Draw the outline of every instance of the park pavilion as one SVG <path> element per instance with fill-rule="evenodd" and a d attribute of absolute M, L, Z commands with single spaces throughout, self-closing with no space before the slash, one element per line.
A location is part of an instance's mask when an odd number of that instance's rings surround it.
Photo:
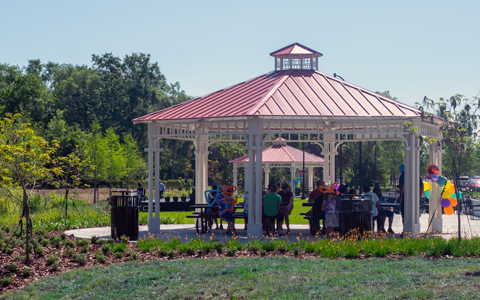
<path fill-rule="evenodd" d="M 404 232 L 420 233 L 419 211 L 420 135 L 438 140 L 442 119 L 427 117 L 420 110 L 318 71 L 318 60 L 322 54 L 295 42 L 270 54 L 274 59 L 275 70 L 251 79 L 171 107 L 136 118 L 132 122 L 148 124 L 148 134 L 149 196 L 159 189 L 159 165 L 162 139 L 173 139 L 191 141 L 195 144 L 195 200 L 203 203 L 203 191 L 207 189 L 208 149 L 212 143 L 221 142 L 245 143 L 249 154 L 246 188 L 250 194 L 248 237 L 260 237 L 262 230 L 262 170 L 264 145 L 280 137 L 289 142 L 311 142 L 321 146 L 324 160 L 323 178 L 327 183 L 329 178 L 335 178 L 335 157 L 339 145 L 346 142 L 400 140 L 404 141 L 405 179 L 405 209 Z M 148 219 L 149 232 L 155 233 L 160 231 L 159 202 L 159 193 L 155 193 L 155 218 L 153 214 L 153 200 L 150 196 Z M 442 232 L 441 210 L 435 209 L 436 202 L 432 201 L 430 209 L 432 221 L 431 231 Z M 431 163 L 441 167 L 441 150 L 431 145 L 429 151 Z M 433 184 L 430 191 L 431 199 L 437 199 L 440 192 L 438 186 Z M 416 134 L 412 134 L 414 127 Z"/>
<path fill-rule="evenodd" d="M 294 193 L 294 180 L 296 170 L 305 168 L 308 178 L 305 185 L 309 189 L 314 186 L 314 168 L 323 167 L 324 159 L 312 154 L 287 145 L 286 139 L 278 138 L 272 141 L 272 145 L 262 150 L 262 162 L 264 178 L 264 185 L 266 190 L 270 182 L 269 178 L 270 170 L 273 168 L 286 168 L 290 169 L 291 178 L 290 182 L 291 189 Z M 233 185 L 237 186 L 238 170 L 239 166 L 244 168 L 244 174 L 248 174 L 249 154 L 230 161 L 233 165 Z M 244 182 L 244 186 L 246 186 L 246 182 Z M 244 175 L 244 181 L 246 178 Z"/>

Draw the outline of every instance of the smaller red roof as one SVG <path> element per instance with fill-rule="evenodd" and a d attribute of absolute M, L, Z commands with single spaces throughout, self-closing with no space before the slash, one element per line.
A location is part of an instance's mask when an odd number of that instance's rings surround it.
<path fill-rule="evenodd" d="M 270 56 L 274 56 L 297 55 L 313 55 L 313 57 L 319 57 L 323 56 L 323 54 L 298 43 L 294 43 L 292 44 L 287 46 L 271 53 L 270 52 Z"/>
<path fill-rule="evenodd" d="M 279 144 L 281 145 L 274 145 L 267 148 L 262 151 L 262 162 L 271 163 L 284 163 L 303 162 L 303 151 L 293 147 L 286 145 Z M 317 163 L 322 164 L 325 160 L 322 158 L 307 152 L 305 152 L 305 163 Z M 230 161 L 230 163 L 244 163 L 249 161 L 249 154 Z"/>

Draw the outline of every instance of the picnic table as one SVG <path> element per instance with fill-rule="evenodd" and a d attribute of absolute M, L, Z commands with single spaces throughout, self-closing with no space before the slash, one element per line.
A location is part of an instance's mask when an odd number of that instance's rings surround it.
<path fill-rule="evenodd" d="M 218 209 L 218 205 L 214 204 L 215 205 L 203 204 L 195 204 L 190 206 L 191 208 L 200 210 L 199 212 L 195 212 L 191 215 L 187 215 L 187 218 L 192 218 L 196 219 L 195 225 L 197 233 L 200 234 L 207 233 L 209 230 L 209 226 L 208 222 L 214 219 L 219 218 L 219 216 L 212 213 L 207 212 L 207 209 L 214 210 Z M 235 212 L 232 218 L 243 218 L 243 212 Z M 234 204 L 234 212 L 238 209 L 243 209 L 243 203 L 239 204 Z"/>

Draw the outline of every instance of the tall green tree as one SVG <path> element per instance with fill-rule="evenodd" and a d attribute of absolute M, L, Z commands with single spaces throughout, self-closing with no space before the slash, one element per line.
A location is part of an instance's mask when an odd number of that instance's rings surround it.
<path fill-rule="evenodd" d="M 133 181 L 145 177 L 146 165 L 144 160 L 141 156 L 136 142 L 132 135 L 129 134 L 124 137 L 124 143 L 122 148 L 123 152 L 122 156 L 124 157 L 125 161 L 125 174 L 126 186 L 128 190 Z"/>
<path fill-rule="evenodd" d="M 120 143 L 119 138 L 112 128 L 108 128 L 106 132 L 103 142 L 106 151 L 105 160 L 105 165 L 102 173 L 103 177 L 109 184 L 110 194 L 111 192 L 113 182 L 119 182 L 125 175 L 126 167 L 126 158 L 123 154 L 123 148 Z"/>
<path fill-rule="evenodd" d="M 22 211 L 19 224 L 23 229 L 23 218 L 25 218 L 26 228 L 26 264 L 29 265 L 30 244 L 29 241 L 32 227 L 29 209 L 29 200 L 34 188 L 40 185 L 41 181 L 50 181 L 53 174 L 59 174 L 62 172 L 57 168 L 47 168 L 52 162 L 53 156 L 58 145 L 55 141 L 50 143 L 35 133 L 30 124 L 24 123 L 20 115 L 7 114 L 4 118 L 0 120 L 0 186 L 18 187 L 22 192 L 21 198 L 17 198 L 16 194 L 11 192 L 11 196 L 22 204 Z"/>
<path fill-rule="evenodd" d="M 94 203 L 98 203 L 98 184 L 106 167 L 107 163 L 108 148 L 103 137 L 99 123 L 94 123 L 89 134 L 88 133 L 87 139 L 85 145 L 86 154 L 90 162 L 93 167 L 89 174 L 93 181 L 94 193 Z"/>

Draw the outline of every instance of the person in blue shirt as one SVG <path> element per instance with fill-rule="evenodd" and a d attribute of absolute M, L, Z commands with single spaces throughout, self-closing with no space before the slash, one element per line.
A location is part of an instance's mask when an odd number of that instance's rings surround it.
<path fill-rule="evenodd" d="M 166 190 L 165 191 L 165 186 L 161 181 L 160 179 L 159 182 L 159 190 L 161 191 L 161 195 L 162 195 L 164 194 Z"/>

